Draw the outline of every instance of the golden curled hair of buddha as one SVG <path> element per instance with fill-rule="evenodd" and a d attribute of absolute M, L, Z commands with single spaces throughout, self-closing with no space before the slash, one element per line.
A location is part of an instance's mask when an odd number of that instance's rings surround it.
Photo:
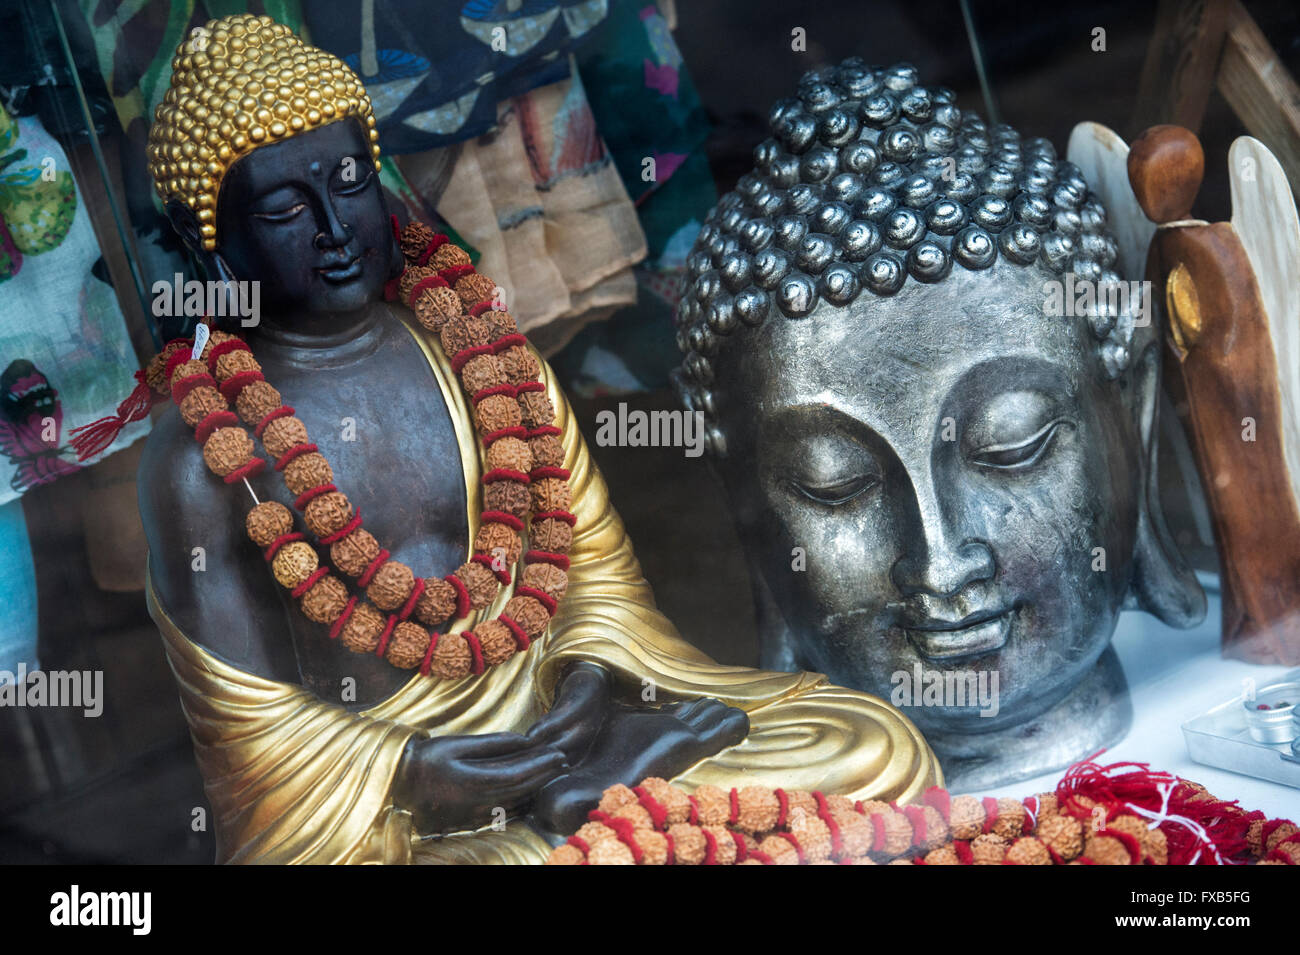
<path fill-rule="evenodd" d="M 267 17 L 241 14 L 208 21 L 204 26 L 194 28 L 180 44 L 173 59 L 170 86 L 156 111 L 147 144 L 148 167 L 162 201 L 181 200 L 196 213 L 204 249 L 211 251 L 216 248 L 216 206 L 223 177 L 237 159 L 260 146 L 284 140 L 299 133 L 354 116 L 366 126 L 377 171 L 379 167 L 378 132 L 369 98 L 359 77 L 337 57 L 303 42 L 287 28 Z"/>

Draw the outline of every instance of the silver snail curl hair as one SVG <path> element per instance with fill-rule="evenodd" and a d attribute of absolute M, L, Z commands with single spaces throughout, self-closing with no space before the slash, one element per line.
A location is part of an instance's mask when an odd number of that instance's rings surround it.
<path fill-rule="evenodd" d="M 956 265 L 969 270 L 987 270 L 998 258 L 1099 284 L 1121 281 L 1114 269 L 1119 247 L 1106 228 L 1106 211 L 1073 163 L 1058 159 L 1053 145 L 1044 138 L 1023 139 L 1010 125 L 987 126 L 978 115 L 957 109 L 951 89 L 918 86 L 916 69 L 907 63 L 881 69 L 854 58 L 803 75 L 795 97 L 778 101 L 768 114 L 772 135 L 754 150 L 755 167 L 710 211 L 687 260 L 686 284 L 675 315 L 677 346 L 687 357 L 671 377 L 686 409 L 704 412 L 709 451 L 724 456 L 726 440 L 716 424 L 712 360 L 727 338 L 744 326 L 757 326 L 776 311 L 793 320 L 809 316 L 822 300 L 837 308 L 851 304 L 864 289 L 878 296 L 891 297 L 909 281 L 940 283 Z M 1130 310 L 1101 307 L 1089 319 L 1106 376 L 1116 378 L 1127 369 L 1134 322 Z"/>

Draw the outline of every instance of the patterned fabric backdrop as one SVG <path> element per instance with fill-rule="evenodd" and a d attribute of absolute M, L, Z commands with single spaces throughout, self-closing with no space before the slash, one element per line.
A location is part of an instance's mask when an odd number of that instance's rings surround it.
<path fill-rule="evenodd" d="M 11 119 L 0 108 L 0 505 L 14 499 L 25 491 L 77 470 L 76 457 L 68 445 L 68 429 L 113 413 L 122 396 L 122 382 L 129 382 L 138 365 L 113 288 L 91 273 L 101 251 L 61 147 L 34 118 Z M 113 450 L 121 449 L 148 432 L 147 420 L 130 426 Z"/>

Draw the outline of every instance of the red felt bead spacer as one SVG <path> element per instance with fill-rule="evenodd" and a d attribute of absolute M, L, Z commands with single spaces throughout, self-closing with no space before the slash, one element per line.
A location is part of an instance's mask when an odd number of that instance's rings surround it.
<path fill-rule="evenodd" d="M 523 334 L 517 333 L 512 333 L 498 339 L 489 346 L 493 353 L 499 353 L 507 349 L 518 345 L 522 346 L 527 344 L 527 339 Z"/>
<path fill-rule="evenodd" d="M 501 438 L 506 437 L 515 437 L 523 440 L 528 437 L 527 429 L 521 426 L 514 426 L 487 433 L 481 440 L 485 448 L 489 447 L 492 443 Z"/>
<path fill-rule="evenodd" d="M 985 797 L 981 800 L 985 813 L 985 818 L 983 826 L 983 833 L 990 833 L 998 820 L 999 810 L 997 799 L 993 797 Z"/>
<path fill-rule="evenodd" d="M 216 382 L 210 374 L 202 373 L 189 376 L 180 380 L 172 385 L 171 396 L 178 406 L 189 394 L 195 387 L 206 386 L 216 387 Z"/>
<path fill-rule="evenodd" d="M 742 835 L 738 832 L 734 830 L 729 830 L 736 845 L 737 854 L 736 859 L 737 864 L 744 862 L 748 857 L 750 853 Z"/>
<path fill-rule="evenodd" d="M 390 214 L 390 226 L 394 239 L 400 243 L 401 237 L 401 229 L 398 217 L 394 214 Z"/>
<path fill-rule="evenodd" d="M 282 546 L 293 541 L 305 539 L 304 534 L 297 532 L 291 532 L 280 536 L 273 540 L 271 544 L 264 550 L 264 557 L 267 562 L 271 561 Z"/>
<path fill-rule="evenodd" d="M 328 567 L 320 567 L 302 583 L 296 587 L 291 592 L 292 598 L 298 598 L 302 596 L 323 577 L 329 573 Z"/>
<path fill-rule="evenodd" d="M 310 501 L 326 493 L 337 491 L 337 487 L 331 483 L 317 486 L 309 489 L 297 497 L 294 503 L 295 508 L 299 510 L 304 510 Z"/>
<path fill-rule="evenodd" d="M 397 615 L 398 622 L 407 620 L 413 611 L 419 598 L 425 590 L 424 578 L 416 577 L 411 593 L 407 600 Z"/>
<path fill-rule="evenodd" d="M 832 856 L 838 859 L 842 854 L 843 847 L 840 829 L 830 810 L 829 804 L 824 795 L 819 791 L 814 791 L 813 795 L 818 807 L 818 815 L 829 830 L 832 842 Z"/>
<path fill-rule="evenodd" d="M 529 550 L 524 557 L 525 562 L 529 564 L 542 563 L 550 564 L 566 571 L 570 570 L 571 562 L 567 555 L 539 550 Z"/>
<path fill-rule="evenodd" d="M 447 575 L 443 578 L 452 586 L 456 593 L 457 608 L 456 619 L 467 616 L 471 608 L 471 603 L 468 591 L 463 581 L 453 573 Z"/>
<path fill-rule="evenodd" d="M 264 431 L 271 422 L 279 418 L 293 415 L 295 410 L 293 407 L 286 405 L 281 406 L 269 412 L 263 418 L 254 428 L 254 434 L 260 439 Z"/>
<path fill-rule="evenodd" d="M 594 810 L 589 815 L 590 820 L 600 822 L 614 831 L 619 839 L 632 853 L 634 864 L 638 865 L 642 863 L 644 854 L 635 837 L 635 829 L 630 819 L 612 817 L 600 810 Z M 710 838 L 711 834 L 705 831 L 706 840 Z"/>
<path fill-rule="evenodd" d="M 346 537 L 359 527 L 360 527 L 362 522 L 360 512 L 357 508 L 352 519 L 338 531 L 318 539 L 320 544 L 325 545 L 330 545 Z"/>
<path fill-rule="evenodd" d="M 546 389 L 544 384 L 539 381 L 535 380 L 521 383 L 516 388 L 516 397 L 520 394 L 532 392 L 544 392 Z"/>
<path fill-rule="evenodd" d="M 435 649 L 440 638 L 440 634 L 434 630 L 430 635 L 430 642 L 419 671 L 424 676 L 428 676 L 432 658 Z"/>
<path fill-rule="evenodd" d="M 873 842 L 871 852 L 882 852 L 886 845 L 886 838 L 887 834 L 883 818 L 879 813 L 873 813 L 868 817 L 873 827 Z"/>
<path fill-rule="evenodd" d="M 775 828 L 784 828 L 787 822 L 789 805 L 788 804 L 788 797 L 785 791 L 778 787 L 773 791 L 778 801 L 779 810 Z"/>
<path fill-rule="evenodd" d="M 471 650 L 473 660 L 472 673 L 479 675 L 483 673 L 485 668 L 481 644 L 476 634 L 471 631 L 464 631 L 461 635 Z"/>
<path fill-rule="evenodd" d="M 310 453 L 318 451 L 318 446 L 312 442 L 295 445 L 287 450 L 277 461 L 273 468 L 278 472 L 283 471 L 292 460 L 305 453 Z"/>
<path fill-rule="evenodd" d="M 425 248 L 416 259 L 416 265 L 425 266 L 430 258 L 436 250 L 449 241 L 446 235 L 440 233 L 434 235 Z"/>
<path fill-rule="evenodd" d="M 491 386 L 480 390 L 471 397 L 471 403 L 476 405 L 481 401 L 488 397 L 496 395 L 504 395 L 513 398 L 517 397 L 517 391 L 515 386 L 508 384 L 500 384 L 502 385 Z"/>
<path fill-rule="evenodd" d="M 383 657 L 393 630 L 398 620 L 396 615 L 389 615 L 375 652 L 375 656 Z"/>
<path fill-rule="evenodd" d="M 439 287 L 447 287 L 447 282 L 439 276 L 429 276 L 415 283 L 407 297 L 407 303 L 408 307 L 414 308 L 414 304 L 417 298 L 425 289 Z"/>
<path fill-rule="evenodd" d="M 486 485 L 503 480 L 507 480 L 523 484 L 528 484 L 530 480 L 528 474 L 517 470 L 502 467 L 489 470 L 483 475 L 482 483 Z"/>
<path fill-rule="evenodd" d="M 544 592 L 535 588 L 522 584 L 516 587 L 515 594 L 521 596 L 530 596 L 542 603 L 547 610 L 550 616 L 554 616 L 557 608 L 557 604 L 555 600 Z"/>
<path fill-rule="evenodd" d="M 256 381 L 264 381 L 265 377 L 261 371 L 256 369 L 237 373 L 219 386 L 219 390 L 228 402 L 234 402 L 244 387 Z"/>
<path fill-rule="evenodd" d="M 529 430 L 527 436 L 529 439 L 546 436 L 562 436 L 563 432 L 559 427 L 552 425 L 545 425 Z"/>
<path fill-rule="evenodd" d="M 381 549 L 377 555 L 358 579 L 358 585 L 364 588 L 368 586 L 380 567 L 388 560 L 391 555 L 387 549 Z"/>
<path fill-rule="evenodd" d="M 506 512 L 495 510 L 486 510 L 481 512 L 480 519 L 481 523 L 495 522 L 504 524 L 510 527 L 517 532 L 522 532 L 523 528 L 523 523 L 519 518 L 512 514 Z"/>
<path fill-rule="evenodd" d="M 911 824 L 913 832 L 912 843 L 917 846 L 925 844 L 927 840 L 928 826 L 923 807 L 915 806 L 905 806 L 901 811 Z"/>
<path fill-rule="evenodd" d="M 236 414 L 228 410 L 221 410 L 212 412 L 203 418 L 195 428 L 195 438 L 201 444 L 205 443 L 214 431 L 221 427 L 236 426 L 240 423 Z"/>
<path fill-rule="evenodd" d="M 694 795 L 687 796 L 690 807 L 688 822 L 692 825 L 699 825 L 699 812 L 698 801 Z"/>
<path fill-rule="evenodd" d="M 468 309 L 468 314 L 474 317 L 480 316 L 483 312 L 492 310 L 494 303 L 489 300 L 484 300 L 472 306 Z"/>
<path fill-rule="evenodd" d="M 576 525 L 576 516 L 568 511 L 556 510 L 550 511 L 536 512 L 531 519 L 531 523 L 538 523 L 547 519 L 553 519 L 562 521 L 569 524 L 572 527 Z"/>
<path fill-rule="evenodd" d="M 528 473 L 531 480 L 540 480 L 546 478 L 552 478 L 566 481 L 570 478 L 571 473 L 568 469 L 545 466 L 535 468 Z"/>
<path fill-rule="evenodd" d="M 242 339 L 232 338 L 215 345 L 209 350 L 208 364 L 209 370 L 215 374 L 217 360 L 225 354 L 235 351 L 250 351 L 249 346 Z"/>
<path fill-rule="evenodd" d="M 232 484 L 244 479 L 258 475 L 264 470 L 266 463 L 262 458 L 253 457 L 248 463 L 223 477 L 223 481 L 228 484 Z"/>
<path fill-rule="evenodd" d="M 503 584 L 508 586 L 511 582 L 511 576 L 508 570 L 504 569 L 499 570 L 493 566 L 494 560 L 493 555 L 481 553 L 470 556 L 470 562 L 481 564 L 491 571 L 498 580 Z"/>
<path fill-rule="evenodd" d="M 460 265 L 456 266 L 451 266 L 438 272 L 438 276 L 452 286 L 460 279 L 475 272 L 473 265 Z"/>
<path fill-rule="evenodd" d="M 520 652 L 524 652 L 531 646 L 531 640 L 527 634 L 519 624 L 506 614 L 501 614 L 498 618 L 513 634 Z"/>
<path fill-rule="evenodd" d="M 463 349 L 451 357 L 450 364 L 455 372 L 459 373 L 462 369 L 472 358 L 493 353 L 493 345 L 484 344 L 484 345 L 473 346 Z"/>
<path fill-rule="evenodd" d="M 355 608 L 359 598 L 355 595 L 350 597 L 345 606 L 343 612 L 330 628 L 329 635 L 331 639 L 336 639 L 341 632 L 351 614 Z"/>
<path fill-rule="evenodd" d="M 642 786 L 637 786 L 632 789 L 633 793 L 637 795 L 639 804 L 648 812 L 651 817 L 653 826 L 657 830 L 665 828 L 667 821 L 667 809 L 660 803 Z"/>
<path fill-rule="evenodd" d="M 171 378 L 177 367 L 181 364 L 192 359 L 192 339 L 180 339 L 179 341 L 188 347 L 178 350 L 168 358 L 164 366 L 164 374 L 163 379 L 170 389 Z"/>
<path fill-rule="evenodd" d="M 931 786 L 923 793 L 923 803 L 936 809 L 940 814 L 946 825 L 950 820 L 951 795 L 948 791 L 938 786 Z"/>
<path fill-rule="evenodd" d="M 704 828 L 703 832 L 706 842 L 706 853 L 702 865 L 717 865 L 717 843 L 716 838 L 712 832 Z"/>
<path fill-rule="evenodd" d="M 399 276 L 386 282 L 383 289 L 383 296 L 385 301 L 396 301 L 400 295 Z"/>

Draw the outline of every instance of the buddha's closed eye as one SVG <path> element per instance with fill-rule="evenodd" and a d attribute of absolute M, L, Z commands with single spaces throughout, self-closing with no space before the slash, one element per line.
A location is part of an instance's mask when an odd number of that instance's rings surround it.
<path fill-rule="evenodd" d="M 834 506 L 844 504 L 858 497 L 878 484 L 880 479 L 874 474 L 859 474 L 848 477 L 836 479 L 828 483 L 819 482 L 811 483 L 796 480 L 791 483 L 800 494 L 817 503 Z"/>
<path fill-rule="evenodd" d="M 253 216 L 262 220 L 275 223 L 289 222 L 306 209 L 306 204 L 302 202 L 296 202 L 287 206 L 266 211 L 254 212 Z"/>
<path fill-rule="evenodd" d="M 344 163 L 339 168 L 339 174 L 332 188 L 334 194 L 347 196 L 356 194 L 366 189 L 375 174 L 374 169 L 367 164 L 355 161 L 351 163 Z"/>
<path fill-rule="evenodd" d="M 1004 442 L 993 443 L 977 448 L 970 453 L 970 460 L 982 467 L 998 470 L 1011 470 L 1031 467 L 1046 455 L 1058 430 L 1063 426 L 1073 426 L 1067 418 L 1056 418 L 1044 425 L 1028 437 Z"/>

